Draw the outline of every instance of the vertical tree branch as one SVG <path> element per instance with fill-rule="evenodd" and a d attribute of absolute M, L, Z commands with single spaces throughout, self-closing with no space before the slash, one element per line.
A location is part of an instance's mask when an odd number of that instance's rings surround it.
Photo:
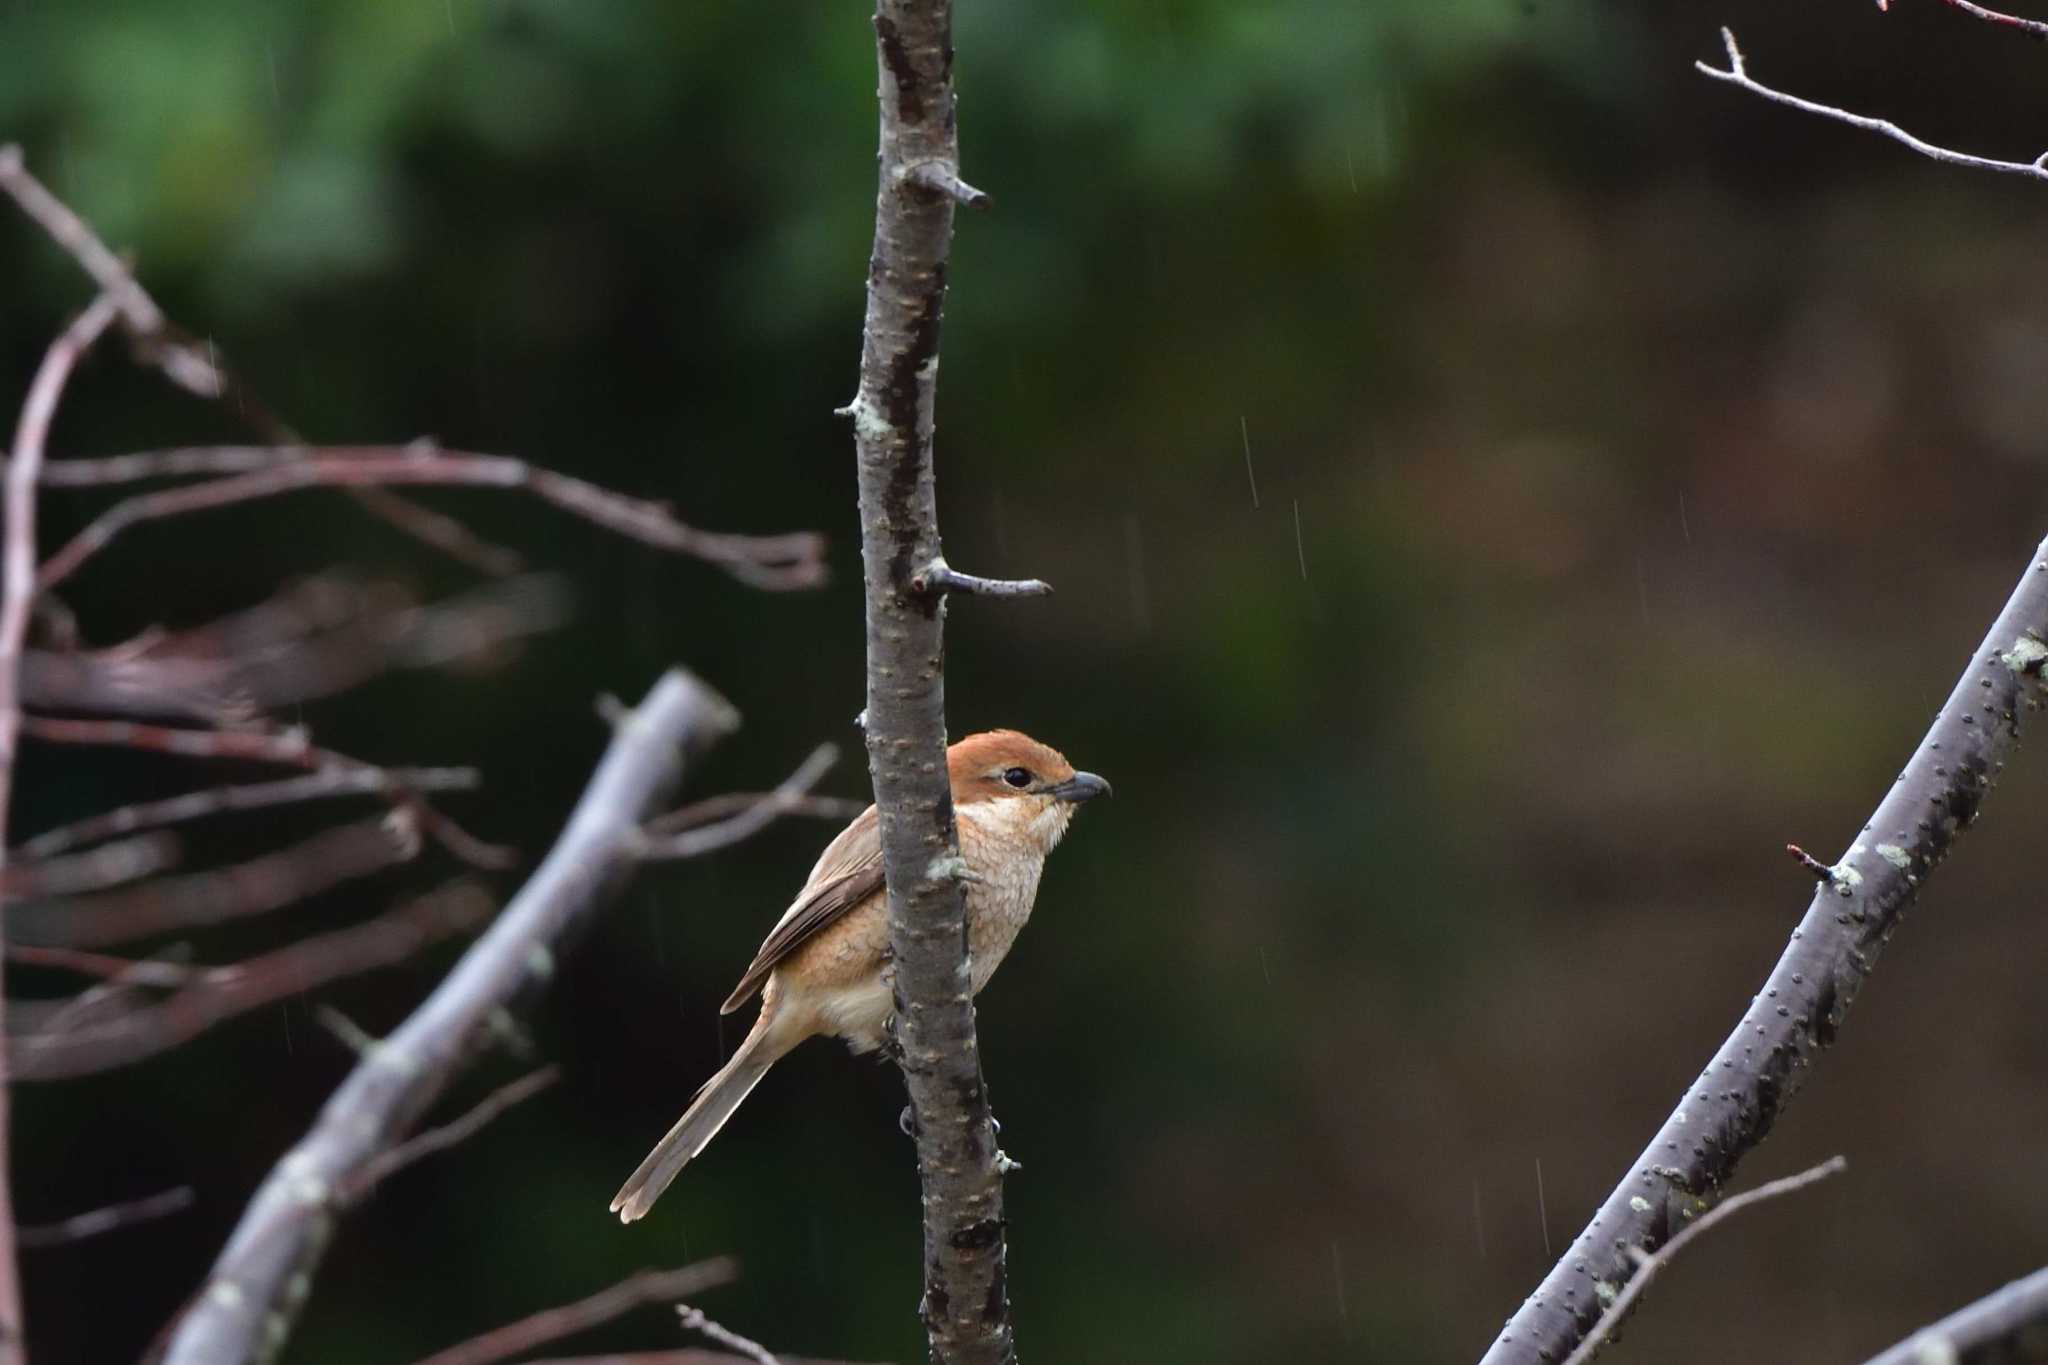
<path fill-rule="evenodd" d="M 2038 707 L 2048 650 L 2048 542 L 2044 542 L 1919 746 L 1844 857 L 1829 869 L 1781 958 L 1735 1028 L 1586 1227 L 1502 1330 L 1481 1365 L 1539 1365 L 1564 1359 L 1611 1307 L 1638 1269 L 1640 1254 L 1653 1253 L 1716 1202 L 1743 1157 L 1767 1136 L 1782 1108 L 1805 1079 L 1821 1048 L 1830 1045 L 1882 949 L 1960 832 L 1971 824 L 2018 735 L 2021 712 Z"/>
<path fill-rule="evenodd" d="M 866 734 L 888 885 L 896 1039 L 907 1086 L 924 1198 L 924 1291 L 921 1312 L 936 1365 L 1007 1365 L 1015 1355 L 1005 1281 L 1005 1239 L 998 1154 L 980 1067 L 966 954 L 964 889 L 947 772 L 943 685 L 943 592 L 912 582 L 924 567 L 943 562 L 936 515 L 932 455 L 935 385 L 955 194 L 933 186 L 958 181 L 950 0 L 880 0 L 876 15 L 880 112 L 879 184 L 858 393 L 848 408 L 857 443 L 867 634 Z"/>
<path fill-rule="evenodd" d="M 311 1131 L 271 1170 L 172 1336 L 164 1358 L 166 1365 L 235 1365 L 272 1359 L 288 1335 L 333 1230 L 338 1200 L 359 1174 L 400 1141 L 518 998 L 549 980 L 561 941 L 584 923 L 635 864 L 637 827 L 679 778 L 686 757 L 730 730 L 737 719 L 729 705 L 696 679 L 678 670 L 666 675 L 638 708 L 619 717 L 615 737 L 560 838 L 533 876 L 436 989 L 391 1036 L 373 1046 L 326 1104 Z"/>
<path fill-rule="evenodd" d="M 63 390 L 78 360 L 114 320 L 118 306 L 111 294 L 98 297 L 51 345 L 32 383 L 20 414 L 4 480 L 4 547 L 0 547 L 0 845 L 4 846 L 20 727 L 19 687 L 23 647 L 35 592 L 36 493 L 48 435 Z M 14 1222 L 9 1165 L 9 1082 L 4 1057 L 0 1057 L 0 1365 L 15 1365 L 24 1358 L 22 1302 L 13 1234 Z M 5 848 L 0 847 L 0 873 L 5 871 Z M 4 941 L 4 923 L 0 923 L 0 941 Z"/>

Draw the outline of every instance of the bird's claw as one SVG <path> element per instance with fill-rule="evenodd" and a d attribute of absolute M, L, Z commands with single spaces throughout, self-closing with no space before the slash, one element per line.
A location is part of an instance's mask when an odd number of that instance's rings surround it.
<path fill-rule="evenodd" d="M 899 1117 L 899 1128 L 905 1136 L 914 1139 L 919 1135 L 919 1128 L 915 1116 L 913 1106 L 906 1104 Z"/>

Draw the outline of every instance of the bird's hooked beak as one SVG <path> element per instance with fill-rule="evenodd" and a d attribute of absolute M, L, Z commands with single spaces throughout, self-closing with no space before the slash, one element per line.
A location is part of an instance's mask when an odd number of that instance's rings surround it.
<path fill-rule="evenodd" d="M 1044 789 L 1044 795 L 1073 804 L 1083 803 L 1096 797 L 1113 794 L 1110 783 L 1094 773 L 1078 771 L 1066 780 Z"/>

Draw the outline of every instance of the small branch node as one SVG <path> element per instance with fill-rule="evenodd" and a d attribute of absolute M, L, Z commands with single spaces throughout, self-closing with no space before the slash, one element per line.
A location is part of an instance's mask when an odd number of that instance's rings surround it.
<path fill-rule="evenodd" d="M 948 198 L 965 207 L 983 209 L 992 207 L 992 196 L 964 182 L 959 176 L 956 165 L 942 160 L 926 160 L 906 164 L 898 170 L 899 181 Z"/>
<path fill-rule="evenodd" d="M 1840 874 L 1834 866 L 1822 862 L 1808 853 L 1797 844 L 1789 843 L 1785 846 L 1787 854 L 1813 875 L 1817 880 L 1833 884 L 1839 880 Z"/>
<path fill-rule="evenodd" d="M 986 578 L 962 573 L 952 569 L 942 557 L 934 559 L 914 573 L 909 580 L 910 591 L 920 596 L 957 592 L 990 597 L 1022 597 L 1050 595 L 1053 590 L 1050 584 L 1038 579 L 1011 580 Z"/>
<path fill-rule="evenodd" d="M 332 1006 L 322 1004 L 315 1007 L 314 1015 L 317 1022 L 359 1057 L 369 1057 L 381 1044 L 378 1039 Z"/>

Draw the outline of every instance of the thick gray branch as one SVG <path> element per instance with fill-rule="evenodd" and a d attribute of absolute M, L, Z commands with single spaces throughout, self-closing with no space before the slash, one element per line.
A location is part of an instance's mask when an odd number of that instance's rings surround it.
<path fill-rule="evenodd" d="M 955 197 L 929 188 L 921 168 L 958 166 L 949 0 L 880 0 L 875 20 L 880 81 L 880 167 L 859 390 L 849 408 L 857 441 L 867 627 L 866 735 L 887 873 L 897 1041 L 910 1099 L 924 1199 L 924 1295 L 921 1308 L 933 1361 L 945 1365 L 1001 1365 L 1015 1358 L 1004 1271 L 1005 1245 L 998 1154 L 980 1068 L 966 960 L 964 897 L 947 772 L 943 685 L 943 594 L 918 589 L 917 575 L 943 560 L 936 518 L 932 456 L 934 395 Z"/>
<path fill-rule="evenodd" d="M 1949 1365 L 2034 1365 L 2048 1360 L 2048 1268 L 2044 1268 L 1928 1326 L 1868 1361 L 1866 1365 L 1924 1365 L 1928 1362 L 1943 1362 Z"/>
<path fill-rule="evenodd" d="M 1742 1158 L 1762 1141 L 1824 1047 L 1830 1044 L 1886 942 L 1958 835 L 1971 824 L 2019 733 L 2020 714 L 2037 706 L 2048 645 L 2048 544 L 2043 545 L 1896 782 L 1816 894 L 1778 963 L 1734 1030 L 1594 1217 L 1496 1339 L 1482 1365 L 1538 1365 L 1566 1358 L 1637 1271 L 1637 1253 L 1653 1253 L 1718 1200 Z"/>
<path fill-rule="evenodd" d="M 637 709 L 618 718 L 614 738 L 562 835 L 530 880 L 430 996 L 390 1037 L 372 1047 L 324 1107 L 315 1125 L 267 1176 L 169 1342 L 165 1365 L 238 1365 L 272 1358 L 287 1336 L 330 1238 L 342 1191 L 383 1152 L 398 1144 L 516 1000 L 548 981 L 559 945 L 585 923 L 637 862 L 631 847 L 637 827 L 677 783 L 686 759 L 733 728 L 737 716 L 723 698 L 680 669 L 665 676 Z"/>

